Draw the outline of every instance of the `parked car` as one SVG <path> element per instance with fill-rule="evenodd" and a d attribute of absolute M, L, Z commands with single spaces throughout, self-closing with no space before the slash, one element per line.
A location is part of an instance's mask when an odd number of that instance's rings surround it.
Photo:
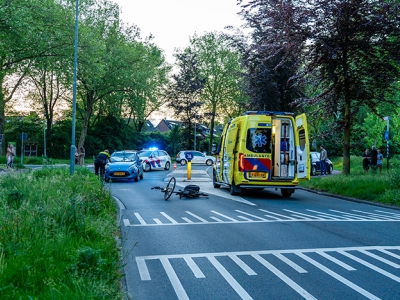
<path fill-rule="evenodd" d="M 143 161 L 143 167 L 145 172 L 149 171 L 159 169 L 169 170 L 171 165 L 171 158 L 169 154 L 165 151 L 163 150 L 143 150 L 139 151 L 139 156 Z"/>
<path fill-rule="evenodd" d="M 310 152 L 311 164 L 311 175 L 315 176 L 318 172 L 319 174 L 321 170 L 320 167 L 320 153 L 318 152 Z M 333 172 L 333 166 L 332 162 L 328 159 L 326 160 L 327 166 L 327 173 L 330 174 Z"/>
<path fill-rule="evenodd" d="M 180 165 L 185 165 L 187 164 L 187 160 L 185 156 L 185 153 L 190 152 L 192 153 L 193 157 L 191 161 L 194 164 L 205 164 L 209 166 L 215 163 L 215 157 L 209 156 L 199 151 L 189 150 L 184 150 L 186 151 L 181 151 L 177 154 L 176 158 L 176 162 L 182 164 Z"/>
<path fill-rule="evenodd" d="M 121 161 L 127 161 L 131 160 L 131 157 L 136 155 L 137 153 L 137 151 L 131 150 L 123 150 L 121 151 L 116 151 L 111 154 L 110 158 L 112 162 Z"/>
<path fill-rule="evenodd" d="M 106 164 L 105 171 L 105 181 L 107 182 L 117 180 L 130 180 L 132 179 L 136 182 L 143 178 L 143 166 L 142 161 L 139 157 L 137 152 L 125 151 L 119 151 L 113 153 L 114 157 L 110 163 Z M 122 157 L 121 161 L 119 159 Z"/>

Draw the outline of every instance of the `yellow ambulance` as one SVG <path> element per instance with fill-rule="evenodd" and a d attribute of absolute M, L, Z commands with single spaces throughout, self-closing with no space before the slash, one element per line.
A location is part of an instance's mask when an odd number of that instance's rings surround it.
<path fill-rule="evenodd" d="M 237 195 L 244 189 L 257 189 L 270 188 L 281 189 L 282 197 L 290 197 L 301 180 L 310 180 L 310 155 L 306 115 L 302 114 L 297 116 L 288 112 L 264 111 L 248 111 L 241 116 L 233 119 L 226 124 L 222 133 L 217 152 L 217 157 L 213 172 L 213 187 L 218 189 L 221 185 L 229 186 L 231 195 Z"/>

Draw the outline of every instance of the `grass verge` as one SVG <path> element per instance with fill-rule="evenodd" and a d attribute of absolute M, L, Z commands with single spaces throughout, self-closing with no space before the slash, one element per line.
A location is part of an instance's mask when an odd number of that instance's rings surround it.
<path fill-rule="evenodd" d="M 95 175 L 85 168 L 77 167 L 72 177 L 67 168 L 45 168 L 32 172 L 15 172 L 11 174 L 0 176 L 0 291 L 1 299 L 122 299 L 120 288 L 120 255 L 116 242 L 116 237 L 119 233 L 113 200 L 109 192 L 105 191 Z"/>
<path fill-rule="evenodd" d="M 359 199 L 377 202 L 385 204 L 400 206 L 400 196 L 399 192 L 400 186 L 400 160 L 395 158 L 390 160 L 390 166 L 389 173 L 386 167 L 386 160 L 382 172 L 370 170 L 366 174 L 362 168 L 362 161 L 360 157 L 351 157 L 351 175 L 344 175 L 340 174 L 321 177 L 312 177 L 310 181 L 305 182 L 301 182 L 300 186 L 307 188 Z M 341 170 L 342 166 L 342 161 L 339 159 L 334 160 L 335 170 Z"/>

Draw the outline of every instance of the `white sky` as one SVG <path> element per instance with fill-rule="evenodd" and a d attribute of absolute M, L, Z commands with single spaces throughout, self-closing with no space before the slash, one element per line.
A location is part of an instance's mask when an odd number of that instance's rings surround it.
<path fill-rule="evenodd" d="M 122 12 L 119 16 L 125 24 L 136 25 L 140 28 L 142 38 L 148 37 L 151 33 L 154 37 L 154 43 L 164 51 L 167 60 L 170 64 L 174 62 L 173 56 L 174 48 L 183 48 L 189 45 L 189 37 L 195 34 L 201 35 L 206 32 L 217 31 L 225 31 L 224 27 L 230 25 L 238 29 L 244 23 L 237 14 L 240 10 L 240 7 L 236 5 L 236 0 L 112 0 L 119 5 Z"/>

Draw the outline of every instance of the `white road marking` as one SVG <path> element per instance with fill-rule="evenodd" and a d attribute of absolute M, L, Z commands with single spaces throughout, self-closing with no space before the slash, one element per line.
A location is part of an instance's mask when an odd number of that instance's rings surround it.
<path fill-rule="evenodd" d="M 164 212 L 160 212 L 160 214 L 161 214 L 173 224 L 177 224 L 179 223 L 167 214 Z"/>
<path fill-rule="evenodd" d="M 275 215 L 281 217 L 286 218 L 292 220 L 296 220 L 296 219 L 291 217 L 276 213 L 266 210 L 262 209 L 259 209 L 260 211 L 267 212 L 267 213 Z M 264 215 L 267 216 L 269 215 Z"/>
<path fill-rule="evenodd" d="M 351 254 L 350 254 L 343 250 L 340 250 L 339 253 L 352 259 L 360 263 L 377 272 L 394 280 L 395 281 L 400 282 L 400 278 L 390 273 L 363 260 Z M 359 249 L 355 250 L 358 251 L 359 251 Z M 349 251 L 351 250 L 346 250 Z"/>
<path fill-rule="evenodd" d="M 379 256 L 369 252 L 365 250 L 360 250 L 358 251 L 364 254 L 382 262 L 391 266 L 395 268 L 400 268 L 400 265 L 399 265 L 388 260 Z"/>
<path fill-rule="evenodd" d="M 322 256 L 328 259 L 333 262 L 349 271 L 356 271 L 356 269 L 341 261 L 322 251 L 317 251 L 315 252 Z"/>
<path fill-rule="evenodd" d="M 317 299 L 314 297 L 309 293 L 292 280 L 279 270 L 270 263 L 257 254 L 252 254 L 253 257 L 272 272 L 273 273 L 290 287 L 303 297 L 303 298 L 308 299 Z"/>
<path fill-rule="evenodd" d="M 374 299 L 378 300 L 379 298 L 355 284 L 340 275 L 324 266 L 306 255 L 300 252 L 296 252 L 295 254 L 312 264 L 324 272 L 341 282 L 369 299 Z"/>
<path fill-rule="evenodd" d="M 185 261 L 192 271 L 196 278 L 205 278 L 205 275 L 203 273 L 191 257 L 184 257 L 184 259 Z"/>
<path fill-rule="evenodd" d="M 273 255 L 300 273 L 307 273 L 307 271 L 292 261 L 287 258 L 284 254 L 294 254 L 301 258 L 345 285 L 369 299 L 379 299 L 379 298 L 330 269 L 314 259 L 305 254 L 310 253 L 316 253 L 329 260 L 335 263 L 349 271 L 356 271 L 356 269 L 326 253 L 336 252 L 340 254 L 396 281 L 400 283 L 400 278 L 347 252 L 354 251 L 357 253 L 363 253 L 366 251 L 375 251 L 383 253 L 393 253 L 389 251 L 400 251 L 400 246 L 367 246 L 364 247 L 326 248 L 275 250 L 232 252 L 210 253 L 178 254 L 136 257 L 137 264 L 141 280 L 144 281 L 151 279 L 146 263 L 147 260 L 159 260 L 162 264 L 175 291 L 179 299 L 189 299 L 180 281 L 169 260 L 174 259 L 184 259 L 196 278 L 206 278 L 206 276 L 193 259 L 196 258 L 207 258 L 242 299 L 252 299 L 250 295 L 243 288 L 217 259 L 217 257 L 222 257 L 227 256 L 243 270 L 247 275 L 252 276 L 258 275 L 250 267 L 239 258 L 239 256 L 250 256 L 254 258 L 289 286 L 306 299 L 314 299 L 316 298 L 291 279 L 271 263 L 261 256 Z M 155 269 L 154 272 L 159 272 Z"/>
<path fill-rule="evenodd" d="M 144 220 L 140 215 L 139 213 L 134 213 L 134 214 L 138 220 L 139 220 L 140 224 L 144 225 L 147 224 Z"/>
<path fill-rule="evenodd" d="M 274 253 L 273 255 L 275 256 L 297 271 L 297 272 L 302 273 L 307 273 L 307 271 L 303 269 L 303 268 L 299 266 L 295 263 L 283 255 L 279 253 Z"/>
<path fill-rule="evenodd" d="M 186 293 L 179 279 L 169 261 L 167 258 L 160 258 L 160 260 L 163 266 L 172 285 L 179 300 L 189 300 L 189 298 Z"/>
<path fill-rule="evenodd" d="M 213 210 L 211 210 L 212 213 L 216 214 L 225 218 L 233 222 L 239 222 L 239 221 L 235 219 L 225 215 L 221 213 L 217 212 Z"/>
<path fill-rule="evenodd" d="M 169 222 L 164 222 L 157 218 L 151 218 L 155 223 L 147 223 L 138 212 L 134 213 L 138 222 L 133 221 L 132 223 L 127 219 L 123 219 L 124 226 L 151 226 L 186 225 L 213 224 L 249 223 L 272 222 L 361 222 L 384 222 L 389 221 L 396 222 L 400 222 L 400 220 L 396 218 L 391 219 L 389 215 L 384 217 L 376 214 L 376 217 L 372 217 L 337 211 L 347 217 L 323 213 L 319 211 L 305 210 L 309 212 L 315 212 L 316 215 L 307 214 L 289 209 L 282 209 L 283 212 L 291 213 L 287 215 L 262 209 L 258 209 L 257 211 L 268 213 L 261 216 L 241 210 L 233 210 L 245 216 L 237 215 L 234 217 L 213 210 L 209 211 L 224 218 L 225 219 L 218 218 L 214 216 L 206 216 L 212 220 L 205 219 L 194 213 L 189 211 L 184 211 L 197 220 L 191 220 L 186 217 L 180 217 L 184 222 L 177 221 L 164 212 L 160 212 Z"/>
<path fill-rule="evenodd" d="M 240 210 L 235 210 L 235 211 L 240 213 L 243 214 L 247 215 L 259 220 L 266 221 L 267 221 L 266 219 L 252 214 L 244 212 Z"/>
<path fill-rule="evenodd" d="M 218 261 L 215 257 L 216 256 L 210 256 L 206 258 L 210 259 L 209 260 L 224 278 L 231 286 L 242 299 L 247 300 L 253 299 L 243 288 L 234 278 Z"/>
<path fill-rule="evenodd" d="M 208 223 L 208 221 L 204 219 L 189 211 L 186 211 L 186 213 L 190 215 L 204 223 Z"/>
<path fill-rule="evenodd" d="M 236 255 L 232 254 L 231 254 L 229 255 L 228 255 L 241 269 L 247 273 L 247 275 L 253 276 L 258 274 L 255 272 L 245 263 Z"/>

